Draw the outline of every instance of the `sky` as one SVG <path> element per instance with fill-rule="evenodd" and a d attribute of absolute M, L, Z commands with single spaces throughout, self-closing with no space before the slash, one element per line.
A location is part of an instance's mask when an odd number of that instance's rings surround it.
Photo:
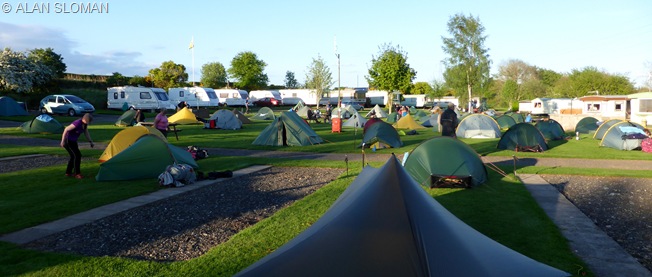
<path fill-rule="evenodd" d="M 417 73 L 415 82 L 443 81 L 443 60 L 447 57 L 442 48 L 442 38 L 451 36 L 447 31 L 447 21 L 456 14 L 477 17 L 485 29 L 485 45 L 492 61 L 491 73 L 495 74 L 500 66 L 511 60 L 518 59 L 530 65 L 565 73 L 591 66 L 606 72 L 626 76 L 638 87 L 652 78 L 652 0 L 620 0 L 476 1 L 377 0 L 371 1 L 342 0 L 316 1 L 297 0 L 167 1 L 30 1 L 2 0 L 0 15 L 0 47 L 20 51 L 49 47 L 62 56 L 70 73 L 106 75 L 118 72 L 126 76 L 146 76 L 149 70 L 169 61 L 185 65 L 191 81 L 200 81 L 202 64 L 220 62 L 228 69 L 233 58 L 240 52 L 251 51 L 267 64 L 264 72 L 268 75 L 270 84 L 283 85 L 287 70 L 302 84 L 312 60 L 321 57 L 329 68 L 335 83 L 345 87 L 366 87 L 368 71 L 373 57 L 378 56 L 380 47 L 386 43 L 398 47 L 407 54 L 407 62 Z M 80 4 L 98 8 L 90 11 L 80 10 Z M 335 43 L 341 67 L 335 54 Z M 195 48 L 188 49 L 192 40 Z"/>

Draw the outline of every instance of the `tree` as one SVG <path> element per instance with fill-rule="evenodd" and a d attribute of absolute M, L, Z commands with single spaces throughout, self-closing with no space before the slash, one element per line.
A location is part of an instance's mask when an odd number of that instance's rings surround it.
<path fill-rule="evenodd" d="M 151 76 L 154 86 L 167 90 L 172 87 L 183 86 L 188 79 L 185 66 L 181 64 L 177 64 L 172 61 L 166 61 L 158 68 L 151 69 L 149 73 Z"/>
<path fill-rule="evenodd" d="M 633 93 L 635 90 L 633 85 L 627 77 L 613 75 L 600 71 L 594 67 L 586 67 L 582 70 L 574 69 L 568 77 L 570 82 L 570 89 L 567 97 L 580 97 L 592 92 L 596 92 L 605 95 L 623 95 Z"/>
<path fill-rule="evenodd" d="M 448 32 L 453 36 L 449 38 L 442 37 L 443 41 L 442 49 L 450 56 L 442 61 L 446 67 L 444 75 L 447 84 L 456 91 L 456 93 L 464 99 L 464 91 L 468 91 L 469 110 L 471 107 L 470 98 L 473 98 L 473 90 L 482 91 L 486 90 L 490 87 L 491 79 L 489 74 L 490 70 L 491 61 L 488 53 L 489 49 L 484 47 L 484 43 L 487 37 L 483 34 L 485 30 L 478 18 L 461 14 L 457 14 L 449 19 L 448 24 Z"/>
<path fill-rule="evenodd" d="M 517 59 L 513 59 L 500 65 L 496 77 L 500 81 L 505 83 L 502 96 L 504 101 L 512 107 L 521 100 L 527 98 L 534 98 L 545 95 L 545 89 L 541 90 L 541 83 L 538 79 L 537 68 Z"/>
<path fill-rule="evenodd" d="M 294 72 L 288 71 L 286 71 L 285 80 L 285 87 L 288 89 L 294 89 L 299 88 L 300 85 L 299 84 L 295 77 L 295 76 Z"/>
<path fill-rule="evenodd" d="M 229 75 L 236 80 L 235 85 L 239 88 L 249 91 L 262 89 L 266 87 L 268 82 L 268 76 L 263 72 L 267 64 L 263 61 L 258 59 L 255 53 L 247 51 L 248 52 L 241 52 L 232 59 L 231 66 L 228 70 Z"/>
<path fill-rule="evenodd" d="M 118 72 L 114 72 L 111 76 L 107 78 L 106 82 L 109 87 L 125 85 L 128 81 L 128 78 L 124 76 L 120 73 Z"/>
<path fill-rule="evenodd" d="M 202 85 L 206 87 L 217 88 L 221 88 L 226 86 L 227 82 L 227 73 L 225 67 L 221 63 L 217 62 L 213 62 L 211 63 L 207 63 L 203 65 L 201 70 L 202 74 L 201 81 Z"/>
<path fill-rule="evenodd" d="M 128 84 L 132 86 L 150 86 L 150 85 L 146 79 L 147 78 L 137 75 L 136 75 L 129 79 Z"/>
<path fill-rule="evenodd" d="M 432 85 L 432 94 L 429 94 L 428 97 L 433 98 L 441 98 L 446 95 L 447 91 L 448 93 L 448 88 L 447 88 L 445 83 L 441 81 L 434 79 Z"/>
<path fill-rule="evenodd" d="M 517 104 L 518 98 L 521 98 L 517 95 L 518 93 L 518 83 L 514 80 L 508 79 L 510 80 L 506 80 L 501 93 L 503 97 L 503 98 L 507 103 L 509 107 L 509 110 L 513 110 L 516 101 Z"/>
<path fill-rule="evenodd" d="M 412 86 L 412 82 L 416 76 L 416 72 L 407 62 L 407 53 L 401 50 L 399 46 L 395 47 L 390 44 L 385 44 L 379 47 L 379 53 L 376 57 L 372 56 L 372 64 L 368 71 L 369 75 L 365 77 L 370 87 L 374 87 L 380 90 L 385 90 L 391 93 L 397 91 L 405 94 L 409 93 Z M 392 97 L 389 97 L 388 105 L 392 105 Z"/>
<path fill-rule="evenodd" d="M 54 74 L 49 67 L 32 59 L 28 59 L 27 55 L 22 52 L 16 52 L 6 47 L 0 54 L 0 89 L 15 91 L 19 93 L 28 93 L 33 91 L 37 87 L 45 84 L 53 79 Z"/>
<path fill-rule="evenodd" d="M 63 60 L 62 56 L 54 52 L 52 48 L 40 49 L 42 48 L 38 48 L 29 51 L 27 58 L 35 62 L 40 63 L 48 67 L 53 73 L 55 78 L 63 78 L 67 67 Z"/>
<path fill-rule="evenodd" d="M 422 94 L 429 95 L 434 94 L 434 90 L 432 86 L 429 83 L 425 82 L 416 82 L 411 90 L 411 93 L 416 94 Z"/>
<path fill-rule="evenodd" d="M 330 69 L 326 65 L 323 59 L 318 55 L 317 59 L 313 59 L 311 64 L 308 68 L 308 72 L 306 75 L 305 87 L 309 89 L 314 89 L 319 97 L 323 97 L 325 93 L 328 93 L 328 90 L 334 83 Z M 319 100 L 318 103 L 319 106 Z"/>

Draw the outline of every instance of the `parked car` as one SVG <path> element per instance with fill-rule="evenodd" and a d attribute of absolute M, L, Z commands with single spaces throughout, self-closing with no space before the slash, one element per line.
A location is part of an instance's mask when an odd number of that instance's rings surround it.
<path fill-rule="evenodd" d="M 86 113 L 93 113 L 95 110 L 94 106 L 83 99 L 74 95 L 50 95 L 43 98 L 40 102 L 39 109 L 42 113 L 59 114 L 66 114 L 70 116 L 73 116 Z"/>
<path fill-rule="evenodd" d="M 348 106 L 352 106 L 356 111 L 360 111 L 362 108 L 363 110 L 363 106 L 355 102 L 351 102 L 345 101 L 347 102 L 342 102 L 342 107 L 345 108 Z"/>
<path fill-rule="evenodd" d="M 274 98 L 269 97 L 266 97 L 258 99 L 252 103 L 254 104 L 252 105 L 259 107 L 269 107 L 278 106 L 282 105 L 282 101 Z"/>

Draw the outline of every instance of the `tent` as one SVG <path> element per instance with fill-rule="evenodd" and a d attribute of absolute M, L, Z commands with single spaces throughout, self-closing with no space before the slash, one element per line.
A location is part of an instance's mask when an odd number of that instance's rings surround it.
<path fill-rule="evenodd" d="M 539 152 L 548 150 L 548 146 L 542 133 L 534 126 L 528 123 L 517 123 L 511 127 L 502 135 L 497 147 L 498 149 L 502 149 L 518 151 L 534 151 Z"/>
<path fill-rule="evenodd" d="M 275 119 L 272 123 L 262 130 L 258 137 L 253 141 L 252 145 L 290 146 L 303 146 L 323 143 L 323 139 L 318 136 L 313 129 L 294 112 L 282 112 L 280 116 Z"/>
<path fill-rule="evenodd" d="M 425 129 L 427 128 L 423 126 L 417 122 L 411 114 L 407 114 L 407 115 L 400 118 L 393 126 L 398 129 L 405 129 L 416 130 Z"/>
<path fill-rule="evenodd" d="M 363 117 L 356 111 L 355 111 L 353 115 L 341 125 L 344 127 L 364 128 L 362 127 L 364 127 L 367 120 Z"/>
<path fill-rule="evenodd" d="M 213 113 L 209 119 L 209 121 L 215 121 L 215 128 L 231 130 L 242 129 L 242 122 L 238 119 L 234 113 L 226 109 L 222 109 L 217 111 Z"/>
<path fill-rule="evenodd" d="M 604 146 L 620 150 L 632 150 L 641 147 L 641 141 L 648 136 L 644 133 L 645 128 L 637 123 L 625 121 L 621 121 L 611 126 L 605 133 L 600 143 L 600 146 Z"/>
<path fill-rule="evenodd" d="M 556 121 L 552 119 L 542 120 L 538 121 L 535 125 L 536 128 L 539 129 L 546 139 L 551 140 L 559 140 L 564 139 L 565 133 L 563 127 Z"/>
<path fill-rule="evenodd" d="M 570 276 L 570 274 L 536 261 L 504 246 L 477 231 L 452 214 L 416 183 L 393 156 L 382 168 L 366 167 L 333 204 L 317 221 L 293 239 L 235 275 L 240 277 L 251 276 L 485 276 Z"/>
<path fill-rule="evenodd" d="M 598 121 L 596 118 L 592 117 L 585 117 L 578 121 L 575 127 L 575 132 L 578 132 L 582 134 L 588 134 L 596 131 L 598 127 L 597 123 Z"/>
<path fill-rule="evenodd" d="M 425 116 L 419 119 L 419 123 L 420 122 L 422 126 L 427 127 L 432 127 L 436 130 L 438 130 L 439 123 L 438 122 L 439 114 L 435 113 L 428 116 Z"/>
<path fill-rule="evenodd" d="M 198 168 L 197 164 L 194 160 L 189 152 L 185 150 L 170 144 L 156 135 L 149 134 L 141 137 L 133 144 L 100 165 L 100 169 L 96 177 L 97 181 L 127 180 L 151 178 L 156 178 L 167 169 L 166 167 L 175 163 L 180 164 L 188 164 L 194 168 Z"/>
<path fill-rule="evenodd" d="M 456 130 L 456 136 L 462 138 L 499 138 L 501 134 L 500 128 L 497 122 L 491 117 L 487 115 L 483 114 L 472 114 L 465 117 L 460 121 Z"/>
<path fill-rule="evenodd" d="M 136 114 L 136 110 L 130 109 L 126 111 L 116 120 L 115 125 L 121 127 L 132 126 L 133 124 L 134 118 Z"/>
<path fill-rule="evenodd" d="M 311 109 L 307 106 L 303 106 L 297 110 L 295 110 L 297 114 L 300 117 L 304 118 L 308 118 L 308 110 L 310 110 Z"/>
<path fill-rule="evenodd" d="M 346 108 L 334 108 L 331 112 L 331 118 L 342 118 L 346 119 L 351 117 L 353 113 Z M 355 111 L 354 109 L 351 110 Z"/>
<path fill-rule="evenodd" d="M 121 152 L 133 144 L 141 137 L 149 134 L 157 136 L 166 142 L 167 140 L 165 137 L 160 131 L 152 127 L 138 126 L 128 128 L 124 129 L 117 133 L 112 139 L 102 154 L 99 159 L 100 162 L 104 162 L 110 159 L 114 156 Z"/>
<path fill-rule="evenodd" d="M 509 112 L 504 114 L 507 115 L 513 118 L 516 123 L 523 123 L 525 120 L 524 116 L 520 113 Z"/>
<path fill-rule="evenodd" d="M 415 117 L 416 118 L 420 118 L 428 115 L 428 113 L 427 113 L 423 110 L 418 110 L 415 114 L 414 118 Z"/>
<path fill-rule="evenodd" d="M 373 111 L 373 114 L 374 112 L 376 118 L 387 118 L 388 114 L 382 109 L 380 107 L 377 103 L 370 111 L 371 112 L 367 113 L 365 117 L 370 117 Z"/>
<path fill-rule="evenodd" d="M 306 106 L 304 102 L 300 99 L 297 103 L 292 109 L 295 110 L 299 110 L 304 107 Z"/>
<path fill-rule="evenodd" d="M 252 122 L 252 121 L 239 111 L 236 109 L 235 109 L 232 111 L 235 116 L 244 124 L 251 124 Z"/>
<path fill-rule="evenodd" d="M 31 133 L 33 134 L 37 133 L 46 134 L 62 134 L 65 127 L 55 119 L 51 116 L 47 114 L 40 114 L 29 121 L 25 122 L 20 126 L 21 130 L 27 133 Z"/>
<path fill-rule="evenodd" d="M 397 131 L 393 126 L 383 121 L 379 121 L 365 127 L 365 129 L 363 138 L 362 143 L 366 147 L 372 147 L 374 144 L 379 142 L 389 146 L 395 148 L 401 147 L 403 144 Z"/>
<path fill-rule="evenodd" d="M 398 113 L 394 112 L 392 112 L 387 115 L 386 123 L 392 123 L 392 124 L 397 122 L 398 117 Z"/>
<path fill-rule="evenodd" d="M 494 118 L 499 125 L 501 129 L 502 129 L 506 130 L 517 123 L 511 116 L 507 115 L 502 115 Z"/>
<path fill-rule="evenodd" d="M 1 97 L 0 98 L 0 116 L 19 116 L 28 115 L 28 112 L 26 111 L 24 106 L 22 106 L 12 98 L 7 96 L 3 96 Z"/>
<path fill-rule="evenodd" d="M 201 122 L 197 120 L 195 114 L 186 107 L 183 108 L 176 113 L 168 118 L 169 123 L 174 124 L 181 124 L 179 125 L 192 124 L 201 123 Z"/>
<path fill-rule="evenodd" d="M 276 117 L 274 113 L 270 108 L 266 107 L 261 107 L 263 108 L 260 108 L 256 115 L 253 116 L 252 119 L 257 120 L 274 120 Z"/>
<path fill-rule="evenodd" d="M 430 139 L 422 143 L 409 153 L 405 162 L 404 167 L 415 180 L 420 184 L 432 187 L 437 187 L 443 179 L 467 180 L 466 184 L 476 186 L 484 183 L 487 179 L 487 171 L 481 158 L 472 148 L 462 141 L 446 136 L 441 136 Z"/>
<path fill-rule="evenodd" d="M 384 122 L 381 119 L 377 118 L 371 118 L 367 120 L 364 125 L 364 129 L 363 132 L 366 132 L 370 126 L 374 124 L 375 123 L 380 122 Z"/>
<path fill-rule="evenodd" d="M 621 122 L 624 120 L 616 119 L 612 119 L 602 123 L 597 129 L 594 135 L 594 139 L 597 139 L 602 140 L 606 132 L 609 128 L 617 123 Z"/>

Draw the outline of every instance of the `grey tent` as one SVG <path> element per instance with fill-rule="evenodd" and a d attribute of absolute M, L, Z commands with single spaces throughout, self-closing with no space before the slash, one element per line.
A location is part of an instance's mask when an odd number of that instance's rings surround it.
<path fill-rule="evenodd" d="M 647 136 L 644 131 L 644 127 L 637 123 L 626 121 L 621 121 L 611 126 L 605 133 L 600 143 L 600 146 L 605 146 L 620 150 L 628 150 L 640 149 L 642 140 L 648 137 Z"/>
<path fill-rule="evenodd" d="M 212 114 L 209 120 L 211 121 L 215 120 L 215 127 L 221 129 L 234 130 L 242 128 L 242 123 L 236 116 L 233 112 L 225 109 L 221 109 L 223 110 L 219 110 Z"/>
<path fill-rule="evenodd" d="M 438 131 L 439 122 L 438 121 L 439 114 L 435 113 L 428 116 L 421 117 L 419 120 L 419 124 L 420 122 L 422 126 L 427 127 L 432 127 L 434 131 Z"/>
<path fill-rule="evenodd" d="M 235 276 L 502 276 L 570 276 L 567 273 L 536 261 L 506 247 L 478 232 L 453 215 L 417 184 L 394 156 L 381 168 L 366 167 L 319 220 L 295 238 L 252 265 L 240 272 Z"/>
<path fill-rule="evenodd" d="M 22 106 L 12 98 L 7 96 L 4 96 L 0 97 L 0 116 L 15 116 L 28 115 L 28 113 L 23 104 Z"/>
<path fill-rule="evenodd" d="M 483 114 L 471 114 L 464 117 L 459 123 L 456 130 L 456 136 L 462 138 L 499 138 L 501 135 L 499 124 L 491 117 L 487 115 Z"/>
<path fill-rule="evenodd" d="M 342 126 L 345 127 L 363 128 L 367 120 L 363 117 L 356 111 L 354 111 L 353 115 L 347 120 L 344 122 Z"/>
<path fill-rule="evenodd" d="M 302 106 L 302 107 L 296 110 L 295 110 L 297 114 L 300 117 L 304 118 L 308 118 L 308 112 L 310 109 L 310 107 L 306 106 Z"/>
<path fill-rule="evenodd" d="M 617 123 L 621 122 L 624 120 L 616 119 L 612 119 L 601 123 L 600 125 L 595 132 L 593 137 L 596 139 L 602 140 L 605 134 L 609 128 Z"/>
<path fill-rule="evenodd" d="M 276 117 L 271 109 L 267 107 L 264 107 L 260 108 L 256 115 L 255 115 L 250 119 L 261 120 L 274 120 Z"/>
<path fill-rule="evenodd" d="M 272 123 L 262 130 L 258 137 L 251 143 L 254 145 L 288 146 L 304 146 L 322 143 L 324 142 L 322 138 L 318 136 L 312 128 L 294 112 L 289 111 L 287 112 L 282 112 L 280 116 L 275 119 Z"/>
<path fill-rule="evenodd" d="M 233 114 L 244 124 L 248 124 L 252 123 L 252 121 L 239 111 L 237 109 L 233 109 Z"/>
<path fill-rule="evenodd" d="M 382 109 L 381 109 L 379 105 L 375 105 L 371 110 L 370 112 L 366 114 L 366 117 L 370 117 L 373 113 L 374 114 L 376 118 L 387 118 L 387 113 Z"/>

